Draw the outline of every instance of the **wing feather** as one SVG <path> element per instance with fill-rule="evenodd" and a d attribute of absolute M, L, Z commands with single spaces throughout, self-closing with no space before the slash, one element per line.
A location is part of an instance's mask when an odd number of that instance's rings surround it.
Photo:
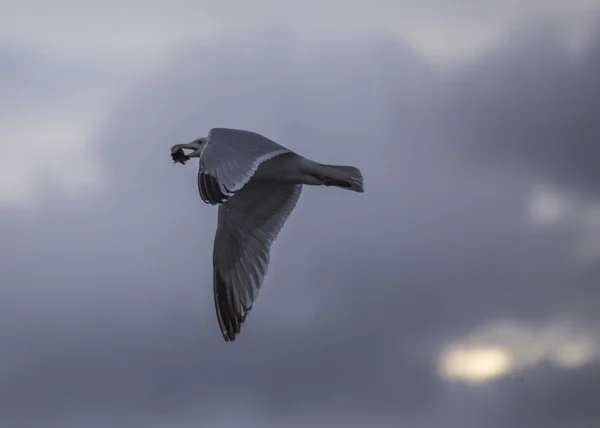
<path fill-rule="evenodd" d="M 201 199 L 205 202 L 213 205 L 221 203 L 225 201 L 229 198 L 229 195 L 222 192 L 218 182 L 214 177 L 210 175 L 203 172 L 199 172 L 198 177 L 198 186 Z"/>
<path fill-rule="evenodd" d="M 217 316 L 223 336 L 226 341 L 233 341 L 238 333 L 257 296 L 267 271 L 270 258 L 270 248 L 298 201 L 301 193 L 302 185 L 293 185 L 262 182 L 260 183 L 250 182 L 224 204 L 219 206 L 217 231 L 215 237 L 213 257 L 214 279 L 214 297 Z"/>
<path fill-rule="evenodd" d="M 200 156 L 198 185 L 201 197 L 204 202 L 214 205 L 221 203 L 248 183 L 251 177 L 262 163 L 274 157 L 292 151 L 257 133 L 249 131 L 224 128 L 214 128 L 209 133 Z"/>

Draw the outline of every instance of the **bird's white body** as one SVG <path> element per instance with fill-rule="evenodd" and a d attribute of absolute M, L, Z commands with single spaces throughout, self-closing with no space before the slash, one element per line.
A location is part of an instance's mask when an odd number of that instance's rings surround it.
<path fill-rule="evenodd" d="M 213 260 L 214 274 L 213 283 L 215 306 L 221 331 L 226 342 L 234 340 L 254 302 L 268 269 L 271 246 L 299 199 L 303 185 L 335 186 L 358 192 L 364 192 L 362 175 L 358 169 L 350 166 L 325 165 L 305 158 L 259 134 L 248 131 L 224 128 L 213 128 L 206 138 L 198 139 L 188 144 L 173 145 L 172 152 L 185 148 L 194 150 L 188 157 L 199 157 L 198 186 L 201 198 L 206 204 L 219 205 L 218 222 L 214 245 Z"/>

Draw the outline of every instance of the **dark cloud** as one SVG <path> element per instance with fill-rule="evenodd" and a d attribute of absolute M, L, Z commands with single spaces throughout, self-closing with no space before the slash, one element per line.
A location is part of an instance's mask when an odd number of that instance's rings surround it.
<path fill-rule="evenodd" d="M 409 48 L 377 37 L 360 43 L 318 41 L 303 57 L 283 33 L 267 34 L 210 47 L 191 47 L 170 59 L 163 71 L 128 94 L 107 121 L 93 148 L 111 176 L 103 192 L 51 201 L 36 213 L 4 213 L 0 225 L 13 244 L 1 247 L 0 337 L 5 349 L 0 370 L 0 419 L 8 426 L 98 426 L 249 425 L 262 426 L 337 424 L 380 426 L 468 427 L 494 413 L 498 396 L 515 415 L 510 426 L 529 426 L 545 419 L 541 412 L 531 413 L 510 399 L 516 384 L 495 391 L 460 389 L 446 384 L 435 374 L 436 355 L 445 343 L 487 322 L 506 317 L 542 322 L 570 305 L 592 304 L 591 273 L 571 263 L 569 229 L 540 234 L 531 229 L 527 219 L 529 173 L 507 168 L 482 171 L 479 163 L 465 162 L 445 137 L 467 124 L 448 121 L 440 95 L 449 96 L 444 82 Z M 196 167 L 171 164 L 168 146 L 203 135 L 214 125 L 255 129 L 318 161 L 359 165 L 365 176 L 365 195 L 308 187 L 274 247 L 270 271 L 257 302 L 235 343 L 224 343 L 218 330 L 211 294 L 211 257 L 216 211 L 200 202 L 195 183 Z M 470 104 L 463 92 L 451 92 L 460 108 Z M 481 97 L 482 108 L 497 101 L 494 94 Z M 458 76 L 478 82 L 469 69 Z M 471 142 L 480 140 L 482 134 L 469 134 Z M 500 126 L 489 117 L 489 129 Z M 543 51 L 533 44 L 530 55 Z M 486 57 L 480 68 L 495 62 Z M 600 417 L 590 409 L 589 420 Z M 555 406 L 570 406 L 568 399 Z"/>
<path fill-rule="evenodd" d="M 466 70 L 460 70 L 448 97 L 447 110 L 451 133 L 449 138 L 468 144 L 469 150 L 491 163 L 498 162 L 515 163 L 559 184 L 568 186 L 597 198 L 600 190 L 600 171 L 598 167 L 600 131 L 597 113 L 600 109 L 600 84 L 597 78 L 600 68 L 600 37 L 597 30 L 585 54 L 576 56 L 568 53 L 560 39 L 561 33 L 557 27 L 531 27 L 516 34 L 517 43 L 507 43 L 504 48 L 491 52 L 487 57 Z"/>
<path fill-rule="evenodd" d="M 597 427 L 598 419 L 598 410 L 593 398 L 597 396 L 600 377 L 600 372 L 597 363 L 572 371 L 566 371 L 549 364 L 544 364 L 528 371 L 526 375 L 512 376 L 498 383 L 495 387 L 498 393 L 498 399 L 489 409 L 491 426 L 513 426 L 517 427 L 544 426 L 560 428 L 574 425 L 587 428 Z"/>

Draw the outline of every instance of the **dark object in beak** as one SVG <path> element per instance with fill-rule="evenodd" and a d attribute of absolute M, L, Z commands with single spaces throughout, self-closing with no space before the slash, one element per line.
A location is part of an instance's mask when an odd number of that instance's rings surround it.
<path fill-rule="evenodd" d="M 173 151 L 172 150 L 171 156 L 175 164 L 176 163 L 180 163 L 183 165 L 191 158 L 184 154 L 183 148 L 179 148 Z"/>

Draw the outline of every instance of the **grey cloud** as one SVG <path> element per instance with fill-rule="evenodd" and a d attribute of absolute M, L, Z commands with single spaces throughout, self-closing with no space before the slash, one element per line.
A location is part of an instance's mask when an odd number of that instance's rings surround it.
<path fill-rule="evenodd" d="M 567 229 L 539 235 L 530 230 L 526 216 L 528 174 L 505 169 L 482 172 L 479 164 L 465 161 L 443 137 L 452 129 L 440 112 L 444 82 L 409 48 L 377 37 L 359 44 L 322 42 L 310 47 L 310 59 L 298 57 L 283 33 L 268 33 L 212 47 L 193 47 L 172 58 L 164 71 L 135 89 L 106 121 L 93 149 L 111 174 L 105 190 L 95 194 L 48 202 L 40 212 L 0 216 L 2 231 L 15 245 L 1 247 L 0 338 L 8 350 L 0 367 L 0 420 L 11 426 L 68 426 L 75 423 L 144 426 L 255 424 L 259 426 L 306 425 L 363 421 L 368 426 L 477 426 L 466 415 L 485 420 L 495 394 L 452 388 L 436 376 L 434 363 L 443 344 L 478 325 L 506 316 L 541 322 L 573 303 L 590 308 L 597 294 L 586 286 L 595 276 L 570 264 Z M 275 246 L 269 275 L 256 304 L 235 344 L 223 343 L 216 324 L 211 293 L 211 252 L 216 212 L 199 201 L 195 181 L 196 167 L 172 165 L 168 155 L 169 145 L 205 134 L 213 125 L 256 129 L 314 159 L 358 165 L 364 171 L 366 192 L 363 196 L 317 188 L 307 188 Z M 497 392 L 511 410 L 519 406 L 509 399 L 516 385 Z M 515 424 L 544 419 L 538 412 L 523 415 Z"/>
<path fill-rule="evenodd" d="M 520 36 L 520 43 L 509 44 L 505 49 L 492 52 L 482 61 L 467 71 L 461 71 L 447 101 L 448 115 L 452 123 L 450 138 L 468 146 L 469 151 L 490 163 L 505 162 L 517 164 L 558 183 L 586 193 L 597 199 L 600 188 L 600 177 L 598 168 L 600 128 L 596 113 L 600 110 L 600 88 L 597 77 L 600 67 L 600 37 L 594 37 L 588 52 L 581 58 L 574 58 L 566 53 L 558 41 L 558 29 L 535 28 Z"/>
<path fill-rule="evenodd" d="M 528 371 L 526 375 L 514 376 L 500 382 L 496 387 L 501 398 L 490 407 L 490 418 L 492 425 L 500 427 L 509 426 L 523 427 L 543 425 L 554 428 L 570 426 L 595 427 L 598 421 L 598 410 L 593 399 L 598 393 L 600 374 L 597 363 L 574 371 L 565 371 L 548 364 L 540 366 Z"/>
<path fill-rule="evenodd" d="M 5 43 L 0 43 L 0 89 L 3 95 L 0 105 L 0 112 L 6 123 L 17 115 L 31 115 L 38 112 L 50 110 L 54 113 L 72 113 L 74 105 L 86 95 L 94 94 L 106 87 L 123 75 L 123 71 L 88 61 L 72 61 L 54 58 L 42 51 L 14 47 Z"/>
<path fill-rule="evenodd" d="M 370 352 L 363 343 L 379 324 L 397 324 L 391 319 L 375 316 L 371 325 L 340 308 L 348 299 L 335 283 L 347 281 L 339 266 L 361 258 L 360 250 L 343 256 L 334 252 L 325 266 L 307 267 L 313 252 L 324 245 L 315 237 L 297 241 L 303 231 L 331 229 L 340 213 L 355 211 L 338 225 L 330 243 L 337 248 L 336 239 L 349 236 L 351 246 L 371 237 L 358 226 L 370 213 L 359 199 L 318 189 L 305 195 L 275 250 L 274 263 L 266 286 L 244 329 L 244 336 L 232 354 L 218 336 L 210 292 L 210 257 L 215 214 L 198 203 L 194 168 L 178 169 L 168 158 L 168 146 L 176 140 L 187 140 L 226 120 L 235 125 L 289 136 L 291 146 L 313 152 L 316 157 L 357 164 L 369 174 L 395 145 L 390 138 L 397 124 L 368 113 L 393 109 L 396 98 L 380 99 L 389 80 L 401 69 L 394 44 L 374 42 L 363 47 L 358 55 L 328 48 L 313 66 L 297 69 L 293 58 L 275 56 L 273 52 L 285 53 L 286 44 L 264 45 L 248 56 L 249 43 L 227 47 L 218 67 L 188 55 L 174 60 L 175 68 L 149 84 L 125 106 L 132 112 L 117 111 L 106 132 L 98 138 L 98 151 L 113 175 L 107 192 L 84 200 L 61 201 L 60 206 L 49 207 L 27 232 L 35 238 L 35 249 L 21 242 L 22 252 L 41 261 L 32 272 L 16 257 L 9 294 L 28 310 L 12 316 L 12 326 L 4 331 L 13 340 L 27 337 L 28 345 L 18 346 L 10 374 L 6 378 L 6 401 L 16 413 L 13 419 L 26 418 L 17 405 L 28 399 L 37 404 L 38 415 L 68 414 L 75 401 L 78 408 L 94 407 L 103 414 L 182 411 L 194 401 L 207 410 L 215 400 L 235 406 L 253 397 L 269 415 L 294 416 L 301 420 L 316 411 L 338 418 L 355 406 L 357 414 L 396 419 L 400 411 L 415 415 L 425 410 L 439 383 L 425 359 L 405 359 L 412 369 L 390 378 L 385 367 L 397 363 L 389 352 L 398 352 L 399 343 L 374 340 L 378 351 Z M 367 279 L 381 291 L 390 286 L 388 276 L 383 272 Z M 399 49 L 398 55 L 421 69 L 425 68 L 413 54 Z M 318 140 L 333 139 L 332 145 L 346 150 L 319 150 Z M 354 120 L 357 131 L 334 132 L 334 128 Z M 51 330 L 33 331 L 39 319 L 51 320 Z M 377 201 L 384 195 L 374 179 L 370 199 Z M 377 301 L 356 309 L 377 315 Z M 318 115 L 337 113 L 337 123 L 327 124 Z M 397 388 L 395 381 L 412 383 L 410 392 Z M 352 72 L 342 81 L 334 74 L 346 69 Z M 319 82 L 323 68 L 329 68 L 332 74 Z M 297 280 L 290 280 L 286 271 L 296 270 Z M 394 207 L 380 219 L 390 222 Z M 373 71 L 363 68 L 365 59 L 372 63 Z M 324 205 L 320 212 L 310 208 L 316 204 Z M 255 101 L 266 96 L 262 106 Z M 338 96 L 348 97 L 338 105 Z M 361 287 L 347 284 L 350 291 Z M 308 95 L 294 101 L 305 90 Z M 318 294 L 331 296 L 323 301 Z"/>

